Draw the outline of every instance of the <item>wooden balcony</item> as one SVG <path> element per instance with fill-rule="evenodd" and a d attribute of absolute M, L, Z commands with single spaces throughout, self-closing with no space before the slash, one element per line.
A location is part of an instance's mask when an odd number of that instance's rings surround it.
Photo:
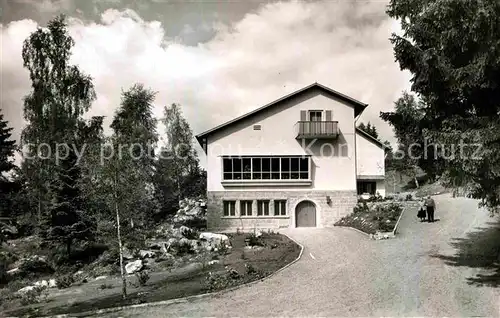
<path fill-rule="evenodd" d="M 338 128 L 338 121 L 299 121 L 296 125 L 297 135 L 297 139 L 336 139 L 339 133 Z"/>

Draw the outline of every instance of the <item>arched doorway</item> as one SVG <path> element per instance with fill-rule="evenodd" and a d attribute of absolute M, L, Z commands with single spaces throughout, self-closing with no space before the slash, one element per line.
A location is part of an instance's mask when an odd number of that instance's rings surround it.
<path fill-rule="evenodd" d="M 316 208 L 314 204 L 310 201 L 302 201 L 296 206 L 295 213 L 296 227 L 316 227 Z"/>

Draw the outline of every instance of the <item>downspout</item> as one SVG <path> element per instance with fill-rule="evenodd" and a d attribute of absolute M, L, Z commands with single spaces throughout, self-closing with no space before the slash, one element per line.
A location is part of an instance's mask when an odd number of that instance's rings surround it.
<path fill-rule="evenodd" d="M 356 196 L 356 198 L 358 194 L 357 183 L 357 144 L 356 142 L 357 138 L 357 134 L 356 129 L 357 125 L 356 124 L 358 119 L 360 118 L 361 114 L 359 114 L 359 115 L 355 117 L 354 124 L 354 148 L 355 166 L 355 172 L 354 176 L 355 180 Z"/>

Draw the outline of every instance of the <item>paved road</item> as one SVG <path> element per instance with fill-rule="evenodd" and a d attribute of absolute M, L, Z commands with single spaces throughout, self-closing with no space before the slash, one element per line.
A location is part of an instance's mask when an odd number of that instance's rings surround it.
<path fill-rule="evenodd" d="M 130 310 L 112 315 L 118 317 L 215 316 L 219 317 L 274 316 L 442 316 L 500 316 L 500 298 L 498 290 L 492 287 L 482 287 L 468 284 L 468 279 L 489 272 L 482 267 L 496 259 L 500 245 L 500 231 L 492 228 L 493 219 L 483 210 L 477 210 L 477 201 L 462 198 L 454 199 L 446 195 L 436 197 L 437 208 L 436 217 L 439 221 L 431 224 L 418 222 L 415 211 L 407 211 L 402 219 L 399 236 L 394 240 L 372 241 L 354 230 L 340 228 L 328 229 L 298 229 L 287 232 L 306 247 L 301 260 L 276 276 L 263 282 L 215 297 L 179 304 Z M 469 237 L 471 232 L 474 236 L 454 247 L 450 245 L 454 238 Z"/>

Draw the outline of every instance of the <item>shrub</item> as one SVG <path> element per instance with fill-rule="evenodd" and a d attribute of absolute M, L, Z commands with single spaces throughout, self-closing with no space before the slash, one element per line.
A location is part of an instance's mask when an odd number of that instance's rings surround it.
<path fill-rule="evenodd" d="M 223 256 L 227 254 L 229 250 L 228 246 L 223 242 L 221 242 L 217 248 L 218 253 Z"/>
<path fill-rule="evenodd" d="M 98 288 L 101 290 L 108 289 L 112 289 L 113 287 L 114 286 L 110 284 L 106 284 L 105 283 L 101 284 Z"/>
<path fill-rule="evenodd" d="M 30 277 L 36 276 L 39 274 L 51 274 L 55 271 L 53 269 L 48 263 L 41 259 L 34 257 L 36 258 L 31 258 L 24 261 L 19 268 L 22 275 L 26 277 L 27 276 L 32 276 Z"/>
<path fill-rule="evenodd" d="M 192 254 L 194 253 L 194 250 L 190 242 L 182 241 L 178 241 L 177 243 L 173 244 L 172 248 L 173 247 L 176 251 L 178 256 L 179 255 Z"/>
<path fill-rule="evenodd" d="M 253 232 L 249 234 L 249 235 L 245 240 L 248 246 L 263 246 L 263 244 L 260 238 L 258 237 L 257 236 L 255 232 Z"/>
<path fill-rule="evenodd" d="M 361 204 L 358 203 L 354 208 L 353 211 L 353 213 L 365 213 L 369 211 L 369 209 L 366 201 L 364 200 L 363 200 L 360 202 Z"/>
<path fill-rule="evenodd" d="M 246 272 L 247 275 L 251 275 L 257 273 L 257 270 L 250 264 L 245 264 Z"/>
<path fill-rule="evenodd" d="M 139 285 L 141 286 L 145 286 L 150 278 L 150 276 L 148 272 L 146 271 L 140 271 L 142 272 L 137 272 L 135 275 L 137 279 Z"/>
<path fill-rule="evenodd" d="M 209 273 L 206 279 L 207 287 L 208 291 L 215 291 L 223 289 L 227 287 L 231 284 L 231 280 L 227 272 L 219 273 L 215 273 L 209 272 Z"/>
<path fill-rule="evenodd" d="M 407 201 L 412 201 L 413 199 L 412 194 L 407 194 L 406 198 L 404 199 Z"/>
<path fill-rule="evenodd" d="M 56 284 L 57 288 L 62 289 L 69 288 L 75 281 L 74 276 L 70 274 L 66 275 L 63 275 L 56 278 Z"/>
<path fill-rule="evenodd" d="M 22 305 L 28 305 L 32 304 L 39 303 L 45 300 L 48 295 L 48 291 L 45 287 L 39 286 L 35 286 L 34 288 L 30 290 L 23 293 L 20 297 L 20 301 Z"/>

